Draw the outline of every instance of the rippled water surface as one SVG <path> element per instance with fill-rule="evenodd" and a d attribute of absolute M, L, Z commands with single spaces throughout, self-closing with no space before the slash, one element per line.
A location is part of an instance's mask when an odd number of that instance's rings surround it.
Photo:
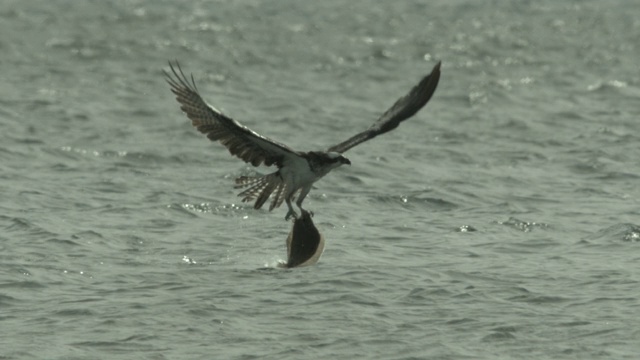
<path fill-rule="evenodd" d="M 640 64 L 640 3 L 632 1 L 330 1 L 314 2 L 245 0 L 237 1 L 4 1 L 0 9 L 0 48 L 3 65 L 0 80 L 0 359 L 636 359 L 640 349 Z M 394 131 L 348 151 L 353 166 L 335 170 L 318 183 L 305 202 L 328 243 L 318 265 L 286 271 L 274 266 L 286 257 L 285 240 L 291 225 L 283 220 L 286 208 L 256 211 L 237 198 L 232 179 L 255 171 L 193 129 L 170 93 L 161 71 L 175 58 L 193 76 L 207 101 L 256 131 L 300 150 L 324 149 L 366 128 L 441 59 L 442 75 L 436 95 L 424 110 Z"/>

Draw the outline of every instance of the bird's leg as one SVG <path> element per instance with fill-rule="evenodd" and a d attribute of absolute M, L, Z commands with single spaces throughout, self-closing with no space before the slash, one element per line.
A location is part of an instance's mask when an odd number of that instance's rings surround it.
<path fill-rule="evenodd" d="M 296 202 L 296 204 L 299 208 L 302 214 L 308 213 L 311 217 L 314 215 L 313 212 L 309 211 L 306 210 L 301 207 L 301 205 L 304 199 L 307 195 L 311 189 L 310 185 L 309 187 L 303 188 Z"/>
<path fill-rule="evenodd" d="M 285 198 L 286 203 L 288 207 L 288 211 L 285 217 L 286 222 L 292 216 L 295 218 L 293 219 L 297 219 L 298 217 L 297 213 L 293 210 L 293 207 L 291 203 L 291 199 L 289 198 Z"/>

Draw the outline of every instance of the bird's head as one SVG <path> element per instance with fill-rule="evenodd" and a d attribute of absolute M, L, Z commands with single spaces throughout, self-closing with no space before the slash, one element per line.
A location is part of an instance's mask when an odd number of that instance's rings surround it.
<path fill-rule="evenodd" d="M 327 156 L 330 160 L 332 162 L 338 165 L 342 165 L 344 164 L 351 165 L 351 163 L 349 159 L 344 156 L 340 153 L 334 152 L 329 152 L 328 151 Z"/>
<path fill-rule="evenodd" d="M 333 169 L 334 169 L 344 164 L 352 164 L 349 160 L 341 154 L 336 152 L 321 152 L 313 151 L 306 154 L 309 162 L 310 167 L 314 173 L 319 176 L 323 176 Z"/>

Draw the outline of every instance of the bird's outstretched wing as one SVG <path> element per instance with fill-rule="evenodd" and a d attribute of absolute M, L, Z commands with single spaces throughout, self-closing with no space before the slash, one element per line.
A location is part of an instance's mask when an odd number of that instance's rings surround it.
<path fill-rule="evenodd" d="M 399 99 L 368 129 L 342 142 L 327 149 L 326 151 L 342 153 L 359 144 L 394 129 L 403 121 L 411 117 L 415 114 L 429 101 L 436 89 L 440 76 L 440 68 L 441 64 L 439 61 L 434 67 L 431 73 L 423 78 L 409 93 Z"/>
<path fill-rule="evenodd" d="M 177 101 L 181 104 L 181 109 L 192 122 L 193 126 L 213 141 L 218 141 L 228 149 L 231 154 L 254 166 L 258 166 L 263 163 L 267 166 L 275 164 L 280 167 L 285 156 L 299 156 L 298 153 L 285 145 L 262 136 L 236 121 L 226 116 L 203 100 L 198 91 L 193 76 L 187 79 L 176 60 L 175 65 L 168 62 L 173 76 L 165 70 L 166 81 L 171 85 L 171 90 L 176 96 Z"/>

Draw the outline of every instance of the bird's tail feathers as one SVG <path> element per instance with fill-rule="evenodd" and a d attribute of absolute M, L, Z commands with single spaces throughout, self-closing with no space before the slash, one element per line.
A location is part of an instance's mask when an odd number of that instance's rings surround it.
<path fill-rule="evenodd" d="M 241 188 L 250 187 L 237 195 L 243 197 L 242 202 L 249 202 L 256 198 L 254 206 L 255 209 L 260 209 L 274 192 L 275 196 L 269 208 L 269 211 L 280 206 L 285 198 L 286 189 L 286 185 L 282 180 L 278 173 L 274 173 L 259 177 L 241 176 L 235 180 L 236 183 L 235 188 Z"/>

